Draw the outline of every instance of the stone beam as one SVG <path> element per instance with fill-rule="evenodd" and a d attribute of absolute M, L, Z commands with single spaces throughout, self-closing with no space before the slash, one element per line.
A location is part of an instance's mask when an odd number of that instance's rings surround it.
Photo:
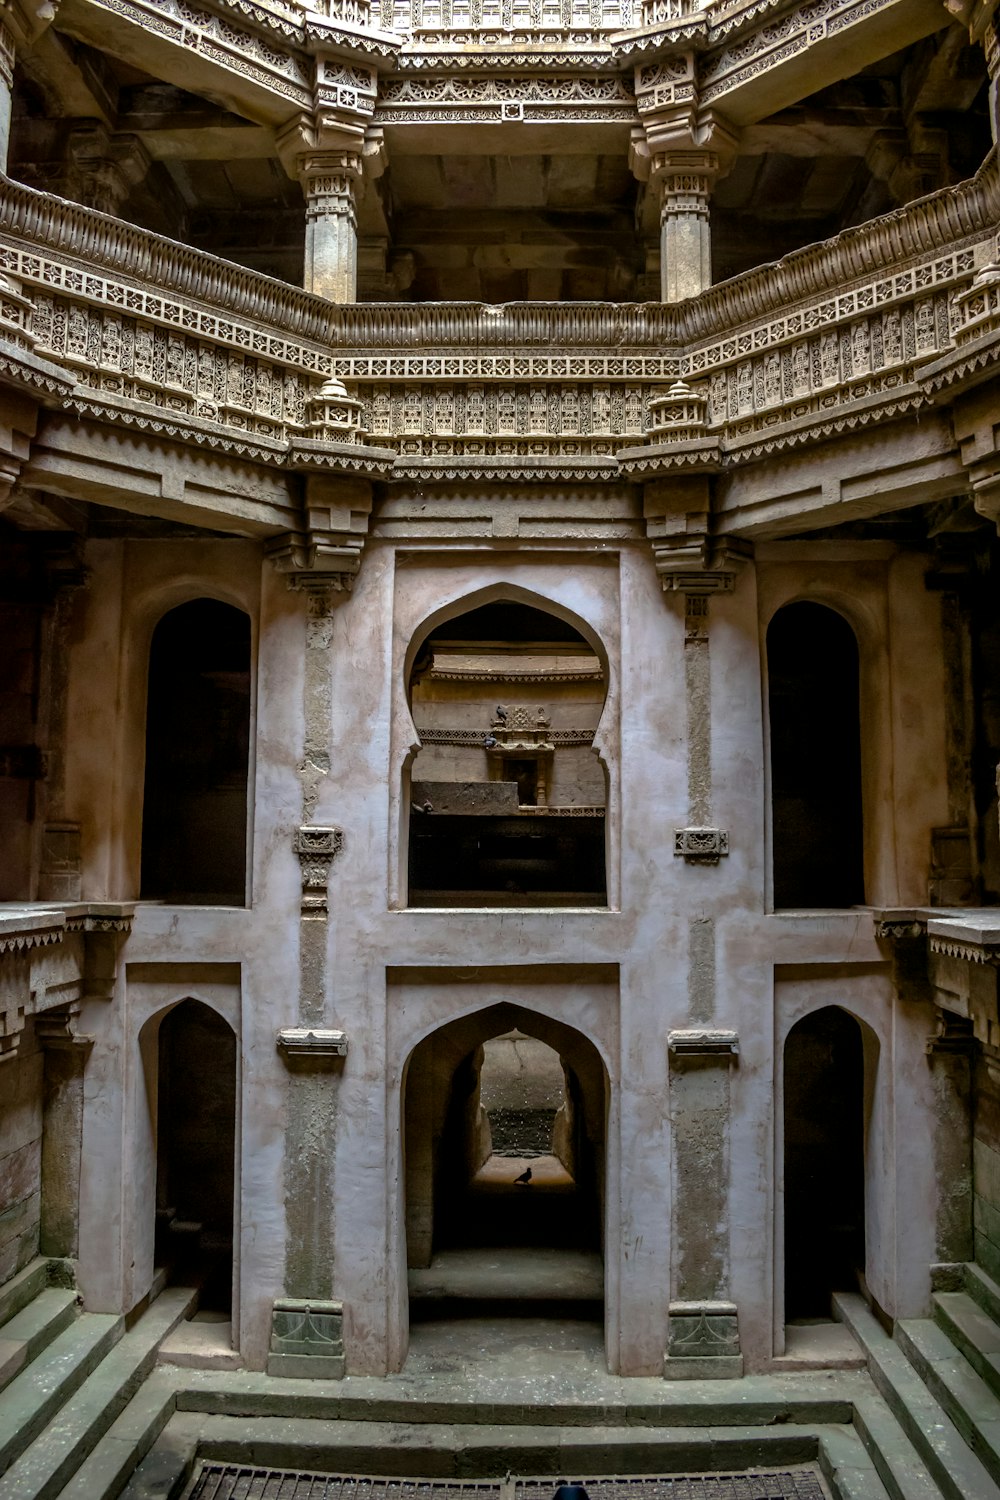
<path fill-rule="evenodd" d="M 50 27 L 18 60 L 18 66 L 45 97 L 47 114 L 52 117 L 94 118 L 114 129 L 118 105 L 118 89 L 104 55 L 79 45 Z"/>
<path fill-rule="evenodd" d="M 275 127 L 312 105 L 312 89 L 305 58 L 281 46 L 270 33 L 265 41 L 255 30 L 232 19 L 223 20 L 210 11 L 199 12 L 167 0 L 66 0 L 59 8 L 59 28 L 88 45 L 107 52 L 157 78 L 208 97 L 252 121 Z"/>
<path fill-rule="evenodd" d="M 718 529 L 746 538 L 776 538 L 855 521 L 966 492 L 969 484 L 948 419 L 940 412 L 922 413 L 919 421 L 887 425 L 811 449 L 808 453 L 793 452 L 771 460 L 740 466 L 720 477 L 716 493 Z"/>
<path fill-rule="evenodd" d="M 300 511 L 292 495 L 293 480 L 277 470 L 231 457 L 204 455 L 152 435 L 117 433 L 96 423 L 59 414 L 45 424 L 20 478 L 23 488 L 41 490 L 76 501 L 85 501 L 238 536 L 267 537 L 294 527 Z"/>
<path fill-rule="evenodd" d="M 777 23 L 769 16 L 763 18 L 757 30 L 706 54 L 699 72 L 699 106 L 721 111 L 736 127 L 757 122 L 939 30 L 949 22 L 940 0 L 852 0 L 832 8 L 823 0 L 808 0 Z"/>

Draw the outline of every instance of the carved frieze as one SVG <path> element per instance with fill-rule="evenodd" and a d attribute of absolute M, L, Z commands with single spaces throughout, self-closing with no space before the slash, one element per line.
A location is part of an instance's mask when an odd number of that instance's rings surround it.
<path fill-rule="evenodd" d="M 718 864 L 721 857 L 729 855 L 729 836 L 727 831 L 705 827 L 690 827 L 674 831 L 674 855 L 683 857 L 687 863 Z"/>

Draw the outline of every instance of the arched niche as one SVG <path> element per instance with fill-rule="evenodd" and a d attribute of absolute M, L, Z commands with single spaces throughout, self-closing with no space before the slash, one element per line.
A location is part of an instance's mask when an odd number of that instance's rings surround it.
<path fill-rule="evenodd" d="M 773 908 L 848 908 L 865 900 L 862 788 L 859 653 L 855 632 L 842 614 L 826 605 L 804 600 L 784 605 L 773 617 L 767 630 L 767 657 L 773 869 Z"/>
<path fill-rule="evenodd" d="M 835 1291 L 856 1291 L 866 1268 L 869 1126 L 879 1051 L 878 1040 L 870 1028 L 840 1006 L 830 1005 L 805 1015 L 790 1029 L 783 1048 L 783 1210 L 785 1323 L 830 1318 L 831 1298 Z"/>
<path fill-rule="evenodd" d="M 174 1283 L 198 1286 L 200 1311 L 232 1316 L 233 1292 L 238 1096 L 237 1039 L 232 1027 L 215 1009 L 196 998 L 187 998 L 148 1020 L 139 1036 L 155 1143 L 155 1262 Z"/>
<path fill-rule="evenodd" d="M 176 606 L 158 621 L 151 640 L 148 675 L 140 898 L 183 904 L 244 905 L 247 893 L 248 778 L 250 741 L 251 651 L 250 619 L 243 611 L 216 599 L 200 598 Z"/>
<path fill-rule="evenodd" d="M 403 769 L 402 807 L 406 828 L 408 906 L 606 906 L 608 773 L 594 742 L 607 697 L 608 671 L 603 647 L 562 613 L 532 601 L 498 595 L 434 617 L 415 636 L 406 655 L 406 695 L 417 741 Z"/>
<path fill-rule="evenodd" d="M 503 1269 L 509 1253 L 529 1249 L 604 1252 L 607 1117 L 610 1103 L 608 1075 L 596 1046 L 574 1028 L 515 1003 L 502 1002 L 440 1026 L 415 1047 L 406 1064 L 402 1102 L 407 1263 L 411 1268 L 429 1267 L 437 1253 L 453 1250 L 488 1249 Z M 495 1040 L 518 1038 L 539 1044 L 555 1053 L 564 1081 L 562 1099 L 553 1110 L 548 1152 L 496 1159 L 481 1091 L 485 1048 Z M 515 1179 L 534 1163 L 533 1178 L 527 1185 Z"/>

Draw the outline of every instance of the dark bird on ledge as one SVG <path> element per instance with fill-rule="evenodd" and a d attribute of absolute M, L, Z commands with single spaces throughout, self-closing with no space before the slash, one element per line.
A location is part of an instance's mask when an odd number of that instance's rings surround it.
<path fill-rule="evenodd" d="M 530 1165 L 522 1174 L 515 1179 L 515 1184 L 528 1185 L 532 1179 L 532 1170 Z"/>
<path fill-rule="evenodd" d="M 498 705 L 496 711 L 496 718 L 501 722 L 505 723 L 507 719 L 507 713 L 502 705 Z"/>
<path fill-rule="evenodd" d="M 488 750 L 495 748 L 498 742 L 493 734 L 487 734 L 484 738 L 484 747 Z"/>

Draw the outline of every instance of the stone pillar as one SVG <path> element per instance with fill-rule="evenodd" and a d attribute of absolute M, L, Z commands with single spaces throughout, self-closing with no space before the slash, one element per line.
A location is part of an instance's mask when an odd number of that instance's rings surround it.
<path fill-rule="evenodd" d="M 743 1374 L 736 1305 L 726 1299 L 729 1280 L 729 1242 L 728 1238 L 730 1066 L 738 1057 L 738 1041 L 735 1032 L 706 1029 L 672 1031 L 668 1038 L 670 1061 L 670 1116 L 673 1126 L 673 1256 L 668 1345 L 663 1374 L 674 1379 L 737 1378 Z"/>
<path fill-rule="evenodd" d="M 353 573 L 315 573 L 305 569 L 289 573 L 289 587 L 306 592 L 308 601 L 303 692 L 305 731 L 301 768 L 303 821 L 292 837 L 301 870 L 299 986 L 296 1025 L 282 1030 L 277 1040 L 289 1070 L 285 1168 L 285 1204 L 287 1227 L 284 1295 L 273 1304 L 268 1372 L 300 1378 L 339 1378 L 345 1373 L 342 1303 L 334 1301 L 333 1170 L 337 1129 L 337 1081 L 347 1049 L 345 1034 L 326 1027 L 329 890 L 330 871 L 344 844 L 341 830 L 312 822 L 322 783 L 329 772 L 331 698 L 329 653 L 333 635 L 333 611 L 350 589 Z M 275 561 L 286 568 L 296 548 L 291 542 Z"/>
<path fill-rule="evenodd" d="M 13 77 L 15 58 L 15 38 L 6 15 L 0 15 L 0 169 L 6 174 L 8 163 L 12 108 Z"/>
<path fill-rule="evenodd" d="M 973 1259 L 972 1138 L 972 1068 L 975 1043 L 970 1019 L 939 1010 L 939 1032 L 926 1044 L 934 1091 L 934 1162 L 937 1191 L 936 1233 L 936 1253 L 939 1262 L 947 1264 L 963 1263 Z"/>
<path fill-rule="evenodd" d="M 82 1139 L 84 1070 L 94 1039 L 75 1035 L 71 1024 L 60 1015 L 45 1013 L 36 1021 L 36 1034 L 44 1050 L 43 1128 L 41 1162 L 40 1252 L 45 1256 L 76 1257 L 78 1250 L 80 1179 Z"/>
<path fill-rule="evenodd" d="M 661 300 L 665 303 L 674 303 L 697 295 L 708 288 L 712 281 L 710 213 L 711 190 L 720 167 L 716 152 L 692 150 L 657 153 L 652 157 L 651 182 L 659 194 Z"/>
<path fill-rule="evenodd" d="M 358 249 L 356 199 L 361 176 L 361 152 L 345 150 L 310 152 L 299 159 L 299 175 L 306 201 L 306 229 L 303 282 L 305 289 L 336 303 L 355 302 L 357 294 Z"/>

